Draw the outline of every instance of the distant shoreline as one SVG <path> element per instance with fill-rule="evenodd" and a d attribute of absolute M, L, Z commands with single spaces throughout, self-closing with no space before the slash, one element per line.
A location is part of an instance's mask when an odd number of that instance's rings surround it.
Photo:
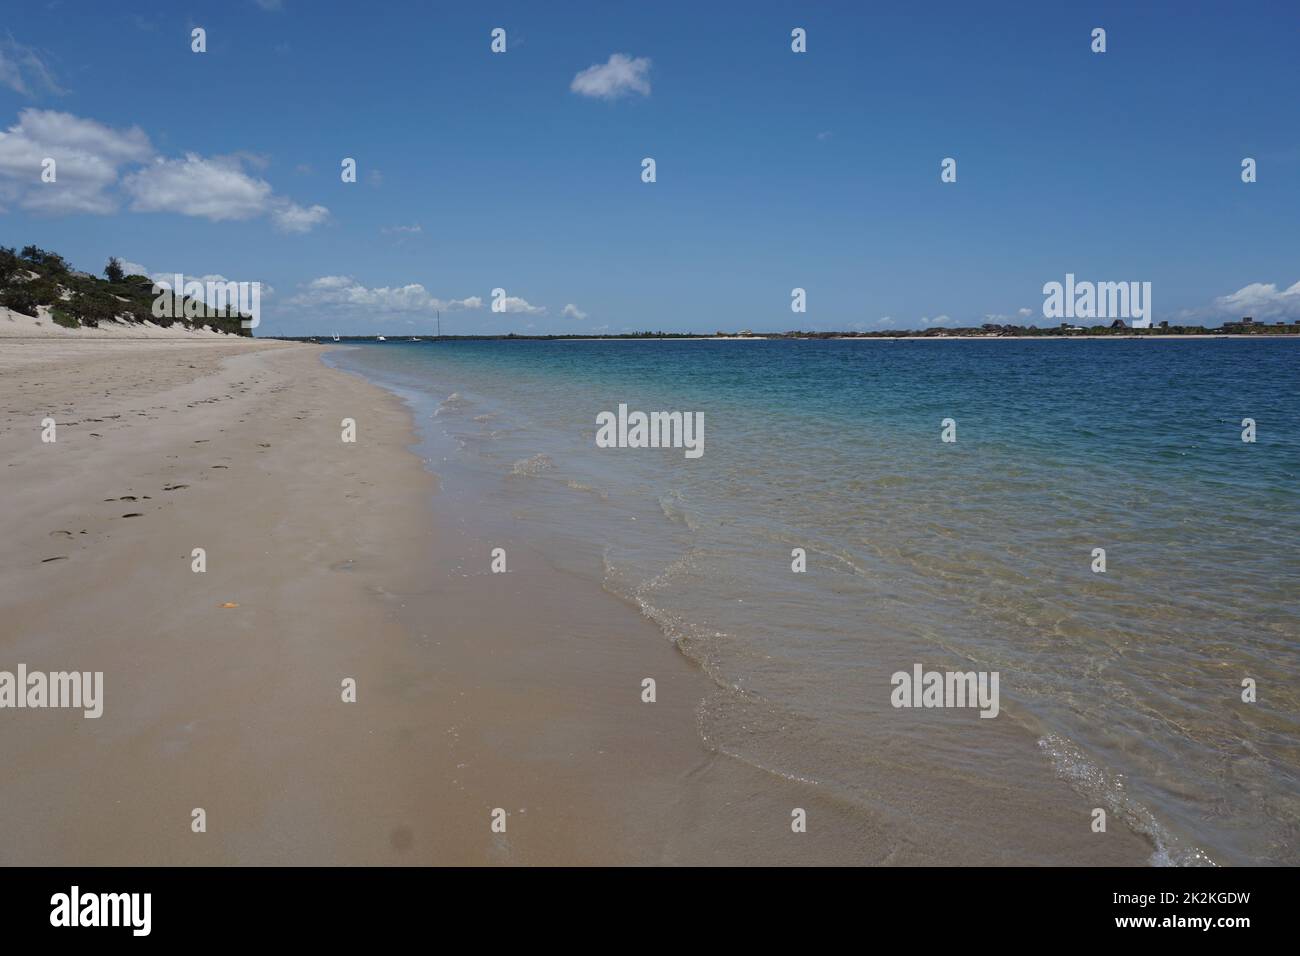
<path fill-rule="evenodd" d="M 669 333 L 646 335 L 618 335 L 602 336 L 580 335 L 434 335 L 390 337 L 383 344 L 409 344 L 413 342 L 462 341 L 570 341 L 629 342 L 704 341 L 954 341 L 1091 341 L 1114 340 L 1215 340 L 1294 339 L 1300 341 L 1300 333 L 1241 333 L 1216 331 L 1201 333 L 1163 333 L 1143 334 L 1130 331 L 1098 334 L 1067 334 L 1049 333 L 1020 335 L 994 334 L 944 335 L 924 334 L 870 334 L 856 335 L 839 333 L 726 335 L 716 336 Z M 331 335 L 309 336 L 256 336 L 257 340 L 314 343 L 326 345 L 339 345 L 364 342 L 379 343 L 379 336 L 344 336 L 336 343 Z"/>

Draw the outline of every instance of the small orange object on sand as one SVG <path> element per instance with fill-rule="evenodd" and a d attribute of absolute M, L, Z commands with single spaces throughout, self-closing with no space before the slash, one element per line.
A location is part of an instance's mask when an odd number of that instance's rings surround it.
<path fill-rule="evenodd" d="M 240 606 L 238 603 L 230 602 L 226 602 L 219 607 L 224 608 L 236 608 Z"/>

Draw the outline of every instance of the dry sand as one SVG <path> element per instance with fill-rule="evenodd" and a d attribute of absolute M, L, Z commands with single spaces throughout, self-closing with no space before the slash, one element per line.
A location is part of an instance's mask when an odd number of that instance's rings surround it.
<path fill-rule="evenodd" d="M 0 710 L 0 864 L 267 864 L 1144 862 L 1151 848 L 1134 836 L 1092 839 L 1067 795 L 1044 827 L 1023 827 L 1015 787 L 927 798 L 933 806 L 977 801 L 993 808 L 978 850 L 964 850 L 958 821 L 887 819 L 709 750 L 698 738 L 694 711 L 707 690 L 705 678 L 632 609 L 604 592 L 582 590 L 521 543 L 482 541 L 470 516 L 432 509 L 437 480 L 409 450 L 416 440 L 409 412 L 398 399 L 359 378 L 322 366 L 317 346 L 248 341 L 68 341 L 0 343 L 0 441 L 6 533 L 0 548 L 0 669 L 103 671 L 105 713 L 97 720 L 69 710 Z M 511 574 L 488 574 L 489 549 L 500 542 L 509 548 Z M 791 833 L 792 808 L 808 810 L 808 833 Z M 657 704 L 639 699 L 645 675 L 658 680 Z M 357 420 L 357 443 L 340 441 L 342 418 Z M 507 811 L 506 834 L 489 828 L 495 807 Z M 57 442 L 41 443 L 41 422 L 57 421 Z M 207 833 L 191 832 L 193 809 L 206 810 Z M 341 700 L 343 678 L 357 680 L 357 702 Z M 207 572 L 190 570 L 195 547 L 206 549 Z M 1073 835 L 1044 844 L 1042 833 Z"/>
<path fill-rule="evenodd" d="M 402 631 L 373 595 L 391 557 L 421 533 L 420 508 L 431 482 L 413 460 L 340 442 L 339 419 L 356 417 L 368 442 L 401 449 L 410 427 L 398 403 L 362 383 L 322 369 L 314 348 L 250 342 L 74 342 L 0 345 L 0 398 L 6 533 L 0 552 L 0 668 L 104 671 L 104 716 L 96 720 L 68 711 L 1 710 L 0 863 L 302 862 L 340 860 L 340 833 L 357 834 L 356 815 L 378 828 L 385 788 L 395 785 L 362 707 L 349 711 L 339 695 L 343 677 L 358 679 L 361 699 L 376 697 L 396 656 L 366 651 L 402 645 Z M 377 832 L 373 845 L 353 840 L 354 862 L 376 862 L 392 852 Z M 49 415 L 59 424 L 56 443 L 40 443 L 40 420 Z M 206 809 L 208 833 L 190 833 L 191 810 Z M 207 572 L 191 571 L 191 551 L 206 548 Z M 367 572 L 332 570 L 350 560 Z"/>

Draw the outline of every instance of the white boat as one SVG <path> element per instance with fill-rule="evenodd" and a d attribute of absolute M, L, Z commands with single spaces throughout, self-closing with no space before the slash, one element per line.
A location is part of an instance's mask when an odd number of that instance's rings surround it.
<path fill-rule="evenodd" d="M 377 341 L 378 341 L 382 342 L 387 341 L 385 337 L 381 335 L 377 337 Z"/>
<path fill-rule="evenodd" d="M 337 333 L 332 336 L 333 341 L 335 342 L 339 342 L 340 341 L 340 337 Z"/>

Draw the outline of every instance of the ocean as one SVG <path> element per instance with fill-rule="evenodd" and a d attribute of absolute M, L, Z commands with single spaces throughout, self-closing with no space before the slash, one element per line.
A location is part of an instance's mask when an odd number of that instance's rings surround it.
<path fill-rule="evenodd" d="M 1052 340 L 1022 341 L 786 340 L 462 341 L 370 344 L 327 352 L 326 361 L 399 393 L 416 413 L 422 452 L 441 479 L 435 507 L 470 516 L 483 533 L 522 536 L 577 587 L 599 588 L 636 608 L 709 679 L 696 713 L 702 746 L 887 819 L 905 819 L 941 840 L 982 828 L 978 819 L 930 819 L 929 792 L 959 793 L 967 780 L 1028 787 L 1040 771 L 1066 782 L 1092 825 L 1094 808 L 1149 841 L 1152 864 L 1297 864 L 1300 817 L 1300 340 Z M 892 674 L 924 669 L 999 674 L 998 717 L 892 706 Z M 597 447 L 598 414 L 631 410 L 703 413 L 703 454 L 689 458 L 682 448 Z M 1243 442 L 1243 418 L 1255 421 L 1255 442 Z M 806 572 L 793 572 L 794 548 L 806 553 Z"/>

